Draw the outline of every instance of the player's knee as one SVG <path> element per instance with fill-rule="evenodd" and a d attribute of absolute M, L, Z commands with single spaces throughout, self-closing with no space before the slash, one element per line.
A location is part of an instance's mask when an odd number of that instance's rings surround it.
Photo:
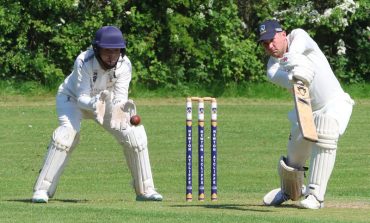
<path fill-rule="evenodd" d="M 327 149 L 336 149 L 337 147 L 337 143 L 339 136 L 339 125 L 336 119 L 328 115 L 322 114 L 317 114 L 319 115 L 315 115 L 314 119 L 317 131 L 318 136 L 318 140 L 317 145 L 323 147 Z"/>
<path fill-rule="evenodd" d="M 73 128 L 64 126 L 59 126 L 54 132 L 52 138 L 53 142 L 55 145 L 55 147 L 61 150 L 65 150 L 67 152 L 78 142 L 79 136 L 79 135 Z"/>

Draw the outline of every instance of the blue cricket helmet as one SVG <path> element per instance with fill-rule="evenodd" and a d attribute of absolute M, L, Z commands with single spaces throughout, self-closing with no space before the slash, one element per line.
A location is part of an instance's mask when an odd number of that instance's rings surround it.
<path fill-rule="evenodd" d="M 121 31 L 116 27 L 112 26 L 103 26 L 103 27 L 99 29 L 96 33 L 93 43 L 94 48 L 118 48 L 122 49 L 126 48 L 126 43 L 123 37 L 123 35 Z"/>

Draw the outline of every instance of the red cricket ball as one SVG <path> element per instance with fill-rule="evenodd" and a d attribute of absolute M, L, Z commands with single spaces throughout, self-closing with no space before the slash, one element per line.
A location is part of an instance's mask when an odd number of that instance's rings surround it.
<path fill-rule="evenodd" d="M 130 119 L 130 123 L 135 126 L 140 124 L 141 120 L 140 116 L 138 115 L 133 115 Z"/>

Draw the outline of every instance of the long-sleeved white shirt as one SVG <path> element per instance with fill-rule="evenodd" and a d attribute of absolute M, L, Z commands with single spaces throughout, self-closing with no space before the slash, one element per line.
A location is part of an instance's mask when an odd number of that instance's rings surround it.
<path fill-rule="evenodd" d="M 107 70 L 102 69 L 98 61 L 94 55 L 94 51 L 90 49 L 79 55 L 75 61 L 73 70 L 72 72 L 59 87 L 58 92 L 65 94 L 75 99 L 81 109 L 88 110 L 93 110 L 91 99 L 102 91 L 105 90 L 112 92 L 112 102 L 118 101 L 122 104 L 128 100 L 128 90 L 132 75 L 132 68 L 131 63 L 127 56 L 120 57 L 115 68 Z"/>
<path fill-rule="evenodd" d="M 309 90 L 311 98 L 311 103 L 313 110 L 321 109 L 328 101 L 344 94 L 344 92 L 333 72 L 325 56 L 320 49 L 317 44 L 308 34 L 308 33 L 301 29 L 295 29 L 287 36 L 288 46 L 288 51 L 294 53 L 305 55 L 312 63 L 314 72 L 314 77 L 312 82 L 309 87 Z M 280 67 L 279 59 L 271 56 L 267 65 L 267 75 L 270 81 L 278 85 L 288 89 L 292 89 L 292 84 L 286 71 Z"/>

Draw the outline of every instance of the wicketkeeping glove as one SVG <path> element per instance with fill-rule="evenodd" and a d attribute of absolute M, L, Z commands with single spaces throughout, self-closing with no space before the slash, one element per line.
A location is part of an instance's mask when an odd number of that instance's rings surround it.
<path fill-rule="evenodd" d="M 110 97 L 110 92 L 107 90 L 105 90 L 101 92 L 97 95 L 91 100 L 95 100 L 94 105 L 93 103 L 94 114 L 98 123 L 103 124 L 105 112 L 106 103 L 105 103 Z"/>
<path fill-rule="evenodd" d="M 110 123 L 111 128 L 112 128 L 116 130 L 126 129 L 127 127 L 127 115 L 123 110 L 123 104 L 116 104 L 118 105 L 113 105 L 112 111 L 112 115 Z"/>
<path fill-rule="evenodd" d="M 122 104 L 120 103 L 113 106 L 112 111 L 111 123 L 110 124 L 112 129 L 119 130 L 126 129 L 129 122 L 130 117 L 135 114 L 136 114 L 136 107 L 133 101 L 134 100 L 129 99 L 125 104 Z"/>

